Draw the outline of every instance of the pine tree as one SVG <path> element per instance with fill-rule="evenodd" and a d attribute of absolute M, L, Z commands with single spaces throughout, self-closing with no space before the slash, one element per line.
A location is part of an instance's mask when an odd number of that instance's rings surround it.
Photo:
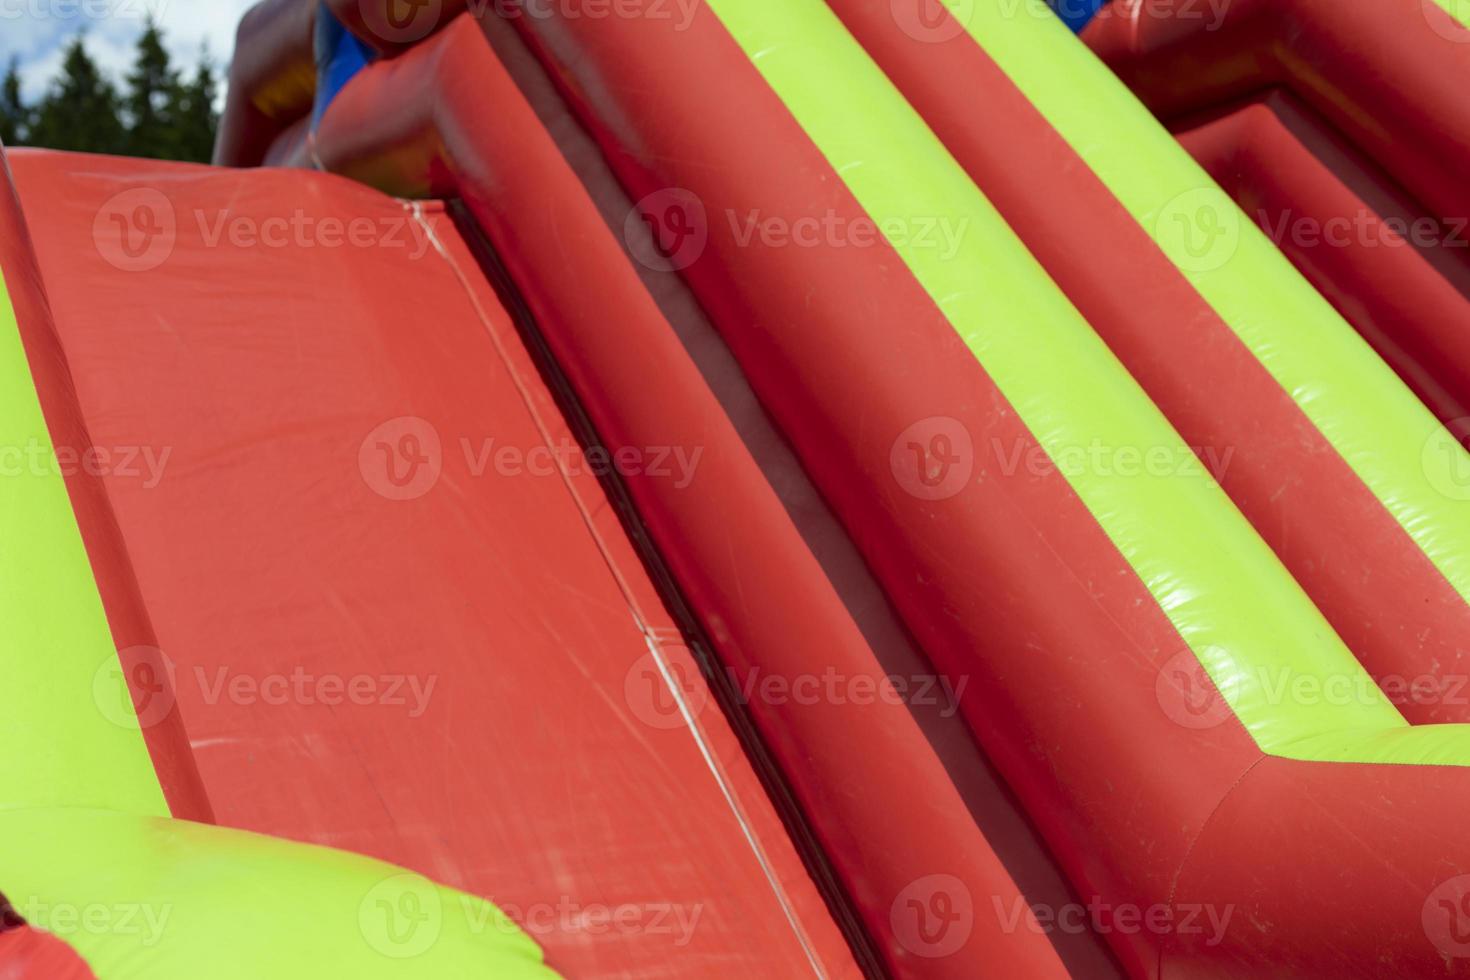
<path fill-rule="evenodd" d="M 40 105 L 29 111 L 22 105 L 18 67 L 14 62 L 0 89 L 0 139 L 10 145 L 23 140 L 35 146 L 209 163 L 219 119 L 215 108 L 219 81 L 207 48 L 202 48 L 198 69 L 187 79 L 172 65 L 161 30 L 150 17 L 138 42 L 134 63 L 125 80 L 125 94 L 120 94 L 87 53 L 80 35 L 67 46 L 61 77 L 53 83 Z"/>
<path fill-rule="evenodd" d="M 23 101 L 18 57 L 12 57 L 8 70 L 0 87 L 0 142 L 7 146 L 18 145 L 27 139 L 30 120 L 30 113 Z"/>
<path fill-rule="evenodd" d="M 87 52 L 80 34 L 67 47 L 61 75 L 38 107 L 28 139 L 32 144 L 59 149 L 103 153 L 123 153 L 127 147 L 127 133 L 119 117 L 120 100 L 116 89 L 102 74 Z"/>
<path fill-rule="evenodd" d="M 190 80 L 176 87 L 172 102 L 172 118 L 176 127 L 178 159 L 203 163 L 211 161 L 218 122 L 218 114 L 215 108 L 217 93 L 217 81 L 212 60 L 205 45 L 201 50 L 198 68 Z"/>
<path fill-rule="evenodd" d="M 128 121 L 127 151 L 132 156 L 172 159 L 179 157 L 179 131 L 173 116 L 180 84 L 179 73 L 173 68 L 159 28 L 150 14 L 139 40 L 133 69 L 127 76 L 127 94 L 124 105 Z"/>

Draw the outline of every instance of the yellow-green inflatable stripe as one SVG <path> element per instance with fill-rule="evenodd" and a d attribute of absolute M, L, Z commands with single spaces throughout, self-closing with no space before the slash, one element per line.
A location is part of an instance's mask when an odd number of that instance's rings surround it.
<path fill-rule="evenodd" d="M 1434 2 L 1453 18 L 1463 25 L 1470 26 L 1470 0 L 1434 0 Z"/>
<path fill-rule="evenodd" d="M 1168 423 L 943 147 L 820 0 L 711 0 L 710 6 L 880 228 L 903 227 L 907 221 L 945 216 L 964 229 L 957 251 L 944 252 L 907 241 L 891 243 L 1053 459 L 1086 457 L 1090 446 L 1187 449 Z M 1150 590 L 1263 751 L 1286 757 L 1339 761 L 1470 764 L 1470 728 L 1410 729 L 1277 559 L 1210 477 L 1196 471 L 1163 476 L 1122 477 L 1113 473 L 1069 472 L 1071 485 Z M 1361 697 L 1307 701 L 1276 698 L 1270 681 L 1284 676 L 1350 684 Z"/>
<path fill-rule="evenodd" d="M 1125 87 L 1042 3 L 1001 0 L 944 0 L 973 37 L 1086 162 L 1319 429 L 1463 598 L 1470 601 L 1470 504 L 1464 481 L 1470 457 L 1407 387 Z"/>
<path fill-rule="evenodd" d="M 11 806 L 89 806 L 166 816 L 167 806 L 124 683 L 112 635 L 41 408 L 9 294 L 0 277 L 0 648 L 4 655 L 4 683 L 0 685 L 0 746 L 5 760 L 0 804 Z"/>
<path fill-rule="evenodd" d="M 318 980 L 340 977 L 355 980 L 554 979 L 538 946 L 491 903 L 365 856 L 186 821 L 83 809 L 0 811 L 0 860 L 7 897 L 24 918 L 70 943 L 102 980 L 122 976 L 166 980 Z"/>

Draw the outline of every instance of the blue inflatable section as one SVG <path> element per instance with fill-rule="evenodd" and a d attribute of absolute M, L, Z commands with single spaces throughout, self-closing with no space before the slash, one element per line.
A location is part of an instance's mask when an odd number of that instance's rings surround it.
<path fill-rule="evenodd" d="M 376 58 L 376 53 L 352 34 L 332 14 L 326 4 L 321 3 L 318 10 L 314 46 L 318 75 L 317 93 L 313 110 L 312 127 L 314 131 L 330 103 L 352 78 Z"/>
<path fill-rule="evenodd" d="M 1062 20 L 1075 32 L 1080 33 L 1109 0 L 1048 0 L 1049 4 Z"/>

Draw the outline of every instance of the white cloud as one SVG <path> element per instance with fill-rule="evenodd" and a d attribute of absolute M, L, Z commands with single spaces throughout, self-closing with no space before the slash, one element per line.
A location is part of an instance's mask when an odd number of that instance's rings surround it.
<path fill-rule="evenodd" d="M 32 101 L 40 97 L 55 76 L 62 60 L 64 46 L 80 32 L 89 53 L 114 80 L 120 80 L 132 64 L 135 43 L 142 31 L 146 16 L 152 14 L 160 25 L 176 66 L 192 72 L 205 45 L 217 67 L 222 68 L 232 53 L 236 24 L 256 0 L 0 0 L 0 64 L 8 64 L 13 57 L 19 59 L 25 96 Z"/>

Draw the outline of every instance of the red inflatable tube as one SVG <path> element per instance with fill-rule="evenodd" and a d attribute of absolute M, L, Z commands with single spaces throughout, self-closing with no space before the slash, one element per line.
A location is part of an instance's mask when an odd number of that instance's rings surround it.
<path fill-rule="evenodd" d="M 469 7 L 469 0 L 326 0 L 326 5 L 337 19 L 361 40 L 380 53 L 391 55 L 406 50 L 444 28 Z M 479 12 L 494 8 L 509 12 L 517 7 L 521 0 L 475 0 L 473 9 Z"/>
<path fill-rule="evenodd" d="M 648 261 L 656 253 L 652 230 L 627 218 L 638 213 L 598 149 L 509 21 L 489 16 L 479 21 L 495 52 L 582 183 L 602 217 L 631 256 L 638 257 L 633 266 L 736 429 L 860 629 L 883 669 L 896 678 L 919 678 L 922 686 L 934 680 L 933 668 L 900 619 L 849 536 L 759 402 L 739 366 L 680 275 L 664 263 Z M 1029 901 L 1043 908 L 1062 908 L 1077 899 L 1027 816 L 980 749 L 963 719 L 956 714 L 953 692 L 939 692 L 942 697 L 913 696 L 908 704 L 984 835 Z M 1072 931 L 1052 930 L 1049 934 L 1068 971 L 1097 978 L 1119 974 L 1104 940 L 1092 929 Z"/>
<path fill-rule="evenodd" d="M 954 416 L 979 439 L 1022 447 L 1036 444 L 937 309 L 889 249 L 782 249 L 737 241 L 727 222 L 714 221 L 705 254 L 684 271 L 758 391 L 849 528 L 925 648 L 951 678 L 971 677 L 965 712 L 1083 893 L 1143 907 L 1159 900 L 1219 795 L 1260 755 L 1242 729 L 1228 724 L 1199 738 L 1166 720 L 1151 699 L 1157 668 L 1184 645 L 1061 477 L 986 479 L 942 509 L 917 502 L 895 482 L 889 462 L 894 437 L 925 417 Z M 792 224 L 830 214 L 838 222 L 859 220 L 859 205 L 711 14 L 702 14 L 677 35 L 650 21 L 611 20 L 589 30 L 574 22 L 516 22 L 555 35 L 557 58 L 528 31 L 635 198 L 673 185 L 689 189 L 713 212 L 761 213 Z M 1126 965 L 1140 970 L 1157 958 L 1152 936 L 1110 934 Z M 1152 779 L 1162 767 L 1180 778 L 1172 788 Z M 1088 711 L 1086 706 L 1130 704 L 1131 710 Z M 1112 584 L 1100 594 L 1086 593 L 1084 582 Z M 849 423 L 854 405 L 863 405 L 861 428 Z M 578 95 L 596 90 L 599 113 Z"/>
<path fill-rule="evenodd" d="M 1470 608 L 1308 418 L 1081 159 L 967 33 L 939 45 L 918 40 L 898 28 L 883 5 L 857 0 L 828 1 L 1190 445 L 1210 450 L 1217 479 L 1409 720 L 1416 723 L 1470 722 L 1470 706 L 1463 697 L 1424 695 L 1425 678 L 1462 677 L 1470 671 Z M 1456 324 L 1453 320 L 1416 329 L 1448 337 Z M 1148 315 L 1140 315 L 1140 297 L 1147 297 Z"/>
<path fill-rule="evenodd" d="M 316 68 L 312 45 L 318 0 L 263 0 L 244 15 L 237 31 L 235 51 L 229 70 L 229 95 L 219 124 L 214 153 L 214 163 L 229 166 L 256 166 L 261 164 L 273 142 L 288 127 L 311 112 L 315 90 Z"/>
<path fill-rule="evenodd" d="M 1207 13 L 1205 4 L 1182 5 L 1176 0 L 1119 0 L 1105 8 L 1082 33 L 1085 40 L 1156 114 L 1166 117 L 1219 105 L 1274 85 L 1286 85 L 1380 164 L 1435 214 L 1445 219 L 1470 216 L 1470 185 L 1464 178 L 1463 162 L 1470 154 L 1470 104 L 1464 97 L 1470 71 L 1470 33 L 1432 0 L 1379 0 L 1345 3 L 1334 0 L 1227 0 Z"/>
<path fill-rule="evenodd" d="M 603 217 L 632 257 L 638 273 L 721 404 L 855 620 L 884 669 L 895 677 L 933 679 L 934 669 L 901 620 L 854 543 L 760 403 L 744 373 L 679 272 L 649 258 L 657 254 L 652 230 L 627 218 L 640 215 L 599 150 L 509 20 L 486 16 L 479 21 L 497 55 L 567 159 Z M 1030 820 L 976 742 L 964 719 L 957 715 L 953 691 L 938 700 L 917 696 L 909 704 L 980 828 L 1030 903 L 1045 910 L 1078 905 L 1076 895 Z M 1104 939 L 1092 928 L 1049 931 L 1049 937 L 1071 975 L 1101 978 L 1122 975 Z"/>
<path fill-rule="evenodd" d="M 1368 766 L 1302 762 L 1266 757 L 1225 796 L 1180 872 L 1172 897 L 1178 908 L 1234 908 L 1228 942 L 1211 944 L 1211 930 L 1179 931 L 1161 953 L 1161 976 L 1232 979 L 1266 976 L 1336 980 L 1351 978 L 1452 978 L 1470 976 L 1470 867 L 1464 860 L 1464 807 L 1447 801 L 1465 799 L 1465 771 L 1454 767 Z"/>
<path fill-rule="evenodd" d="M 70 447 L 78 456 L 94 445 L 82 416 L 76 394 L 8 164 L 0 158 L 0 263 L 54 447 Z M 157 643 L 113 509 L 100 477 L 85 467 L 72 467 L 64 472 L 68 494 L 90 561 L 117 649 L 156 649 Z M 157 724 L 144 730 L 146 744 L 174 817 L 212 823 L 212 813 L 177 708 L 170 708 Z M 156 658 L 146 655 L 128 665 L 133 670 L 148 670 L 166 686 L 168 675 Z"/>
<path fill-rule="evenodd" d="M 35 930 L 24 924 L 0 930 L 0 980 L 97 980 L 96 976 L 83 959 L 64 941 L 43 931 Z"/>
<path fill-rule="evenodd" d="M 764 675 L 882 677 L 877 662 L 720 407 L 575 177 L 495 56 L 474 20 L 466 18 L 437 39 L 396 60 L 372 67 L 344 90 L 321 122 L 315 147 L 325 167 L 409 195 L 461 195 L 496 247 L 609 448 L 666 445 L 704 448 L 702 462 L 689 488 L 639 474 L 626 479 L 640 514 L 731 669 Z M 890 971 L 902 976 L 971 977 L 989 969 L 1029 978 L 1066 975 L 1045 937 L 1024 929 L 1008 933 L 988 910 L 993 902 L 1011 909 L 1020 895 L 976 826 L 907 709 L 891 702 L 820 701 L 786 707 L 755 699 L 749 708 L 786 774 Z M 932 961 L 895 915 L 901 898 L 938 882 L 958 882 L 978 911 L 965 949 Z M 873 804 L 874 799 L 923 801 L 897 821 Z M 495 106 L 494 125 L 485 125 L 486 105 Z M 732 534 L 730 520 L 738 513 L 741 530 Z"/>
<path fill-rule="evenodd" d="M 1292 96 L 1276 93 L 1207 122 L 1175 131 L 1181 143 L 1261 227 L 1302 272 L 1447 425 L 1470 417 L 1470 245 L 1465 228 L 1446 227 L 1414 211 L 1414 204 Z M 1414 237 L 1427 228 L 1430 241 L 1415 245 Z"/>
<path fill-rule="evenodd" d="M 1153 697 L 1158 670 L 1185 644 L 1061 477 L 994 473 L 941 506 L 905 495 L 888 468 L 893 438 L 920 419 L 952 416 L 979 438 L 1024 447 L 1036 444 L 942 316 L 888 249 L 787 249 L 739 240 L 727 222 L 712 221 L 706 251 L 684 271 L 754 383 L 932 657 L 953 676 L 974 676 L 965 713 L 1085 894 L 1099 896 L 1097 916 L 1130 972 L 1144 975 L 1226 976 L 1212 963 L 1258 955 L 1261 938 L 1140 928 L 1133 913 L 1177 903 L 1181 871 L 1193 882 L 1237 870 L 1244 884 L 1232 894 L 1245 933 L 1282 920 L 1301 928 L 1270 931 L 1270 961 L 1290 976 L 1342 976 L 1340 960 L 1371 976 L 1385 960 L 1412 976 L 1444 969 L 1436 947 L 1401 924 L 1419 921 L 1426 894 L 1467 862 L 1458 843 L 1414 836 L 1408 810 L 1386 831 L 1375 790 L 1382 780 L 1413 780 L 1415 771 L 1352 765 L 1320 768 L 1342 781 L 1315 794 L 1313 767 L 1266 760 L 1235 721 L 1190 734 L 1163 718 Z M 634 197 L 672 186 L 688 189 L 714 213 L 759 211 L 780 220 L 856 220 L 860 208 L 711 13 L 702 11 L 682 33 L 647 19 L 517 21 L 562 83 Z M 1234 799 L 1278 771 L 1288 771 L 1313 789 L 1277 793 L 1247 816 L 1272 819 L 1244 856 L 1230 840 L 1211 846 L 1216 811 L 1237 812 Z M 1405 878 L 1387 888 L 1344 892 L 1343 881 L 1364 881 L 1390 853 L 1402 855 Z M 1170 954 L 1208 940 L 1214 957 L 1179 968 Z M 1464 794 L 1463 772 L 1443 771 L 1456 799 Z M 1319 891 L 1334 897 L 1328 910 L 1299 898 Z M 1347 925 L 1332 914 L 1345 901 L 1355 910 Z M 1336 834 L 1313 834 L 1324 818 L 1338 823 Z M 1335 945 L 1324 964 L 1324 935 Z"/>

